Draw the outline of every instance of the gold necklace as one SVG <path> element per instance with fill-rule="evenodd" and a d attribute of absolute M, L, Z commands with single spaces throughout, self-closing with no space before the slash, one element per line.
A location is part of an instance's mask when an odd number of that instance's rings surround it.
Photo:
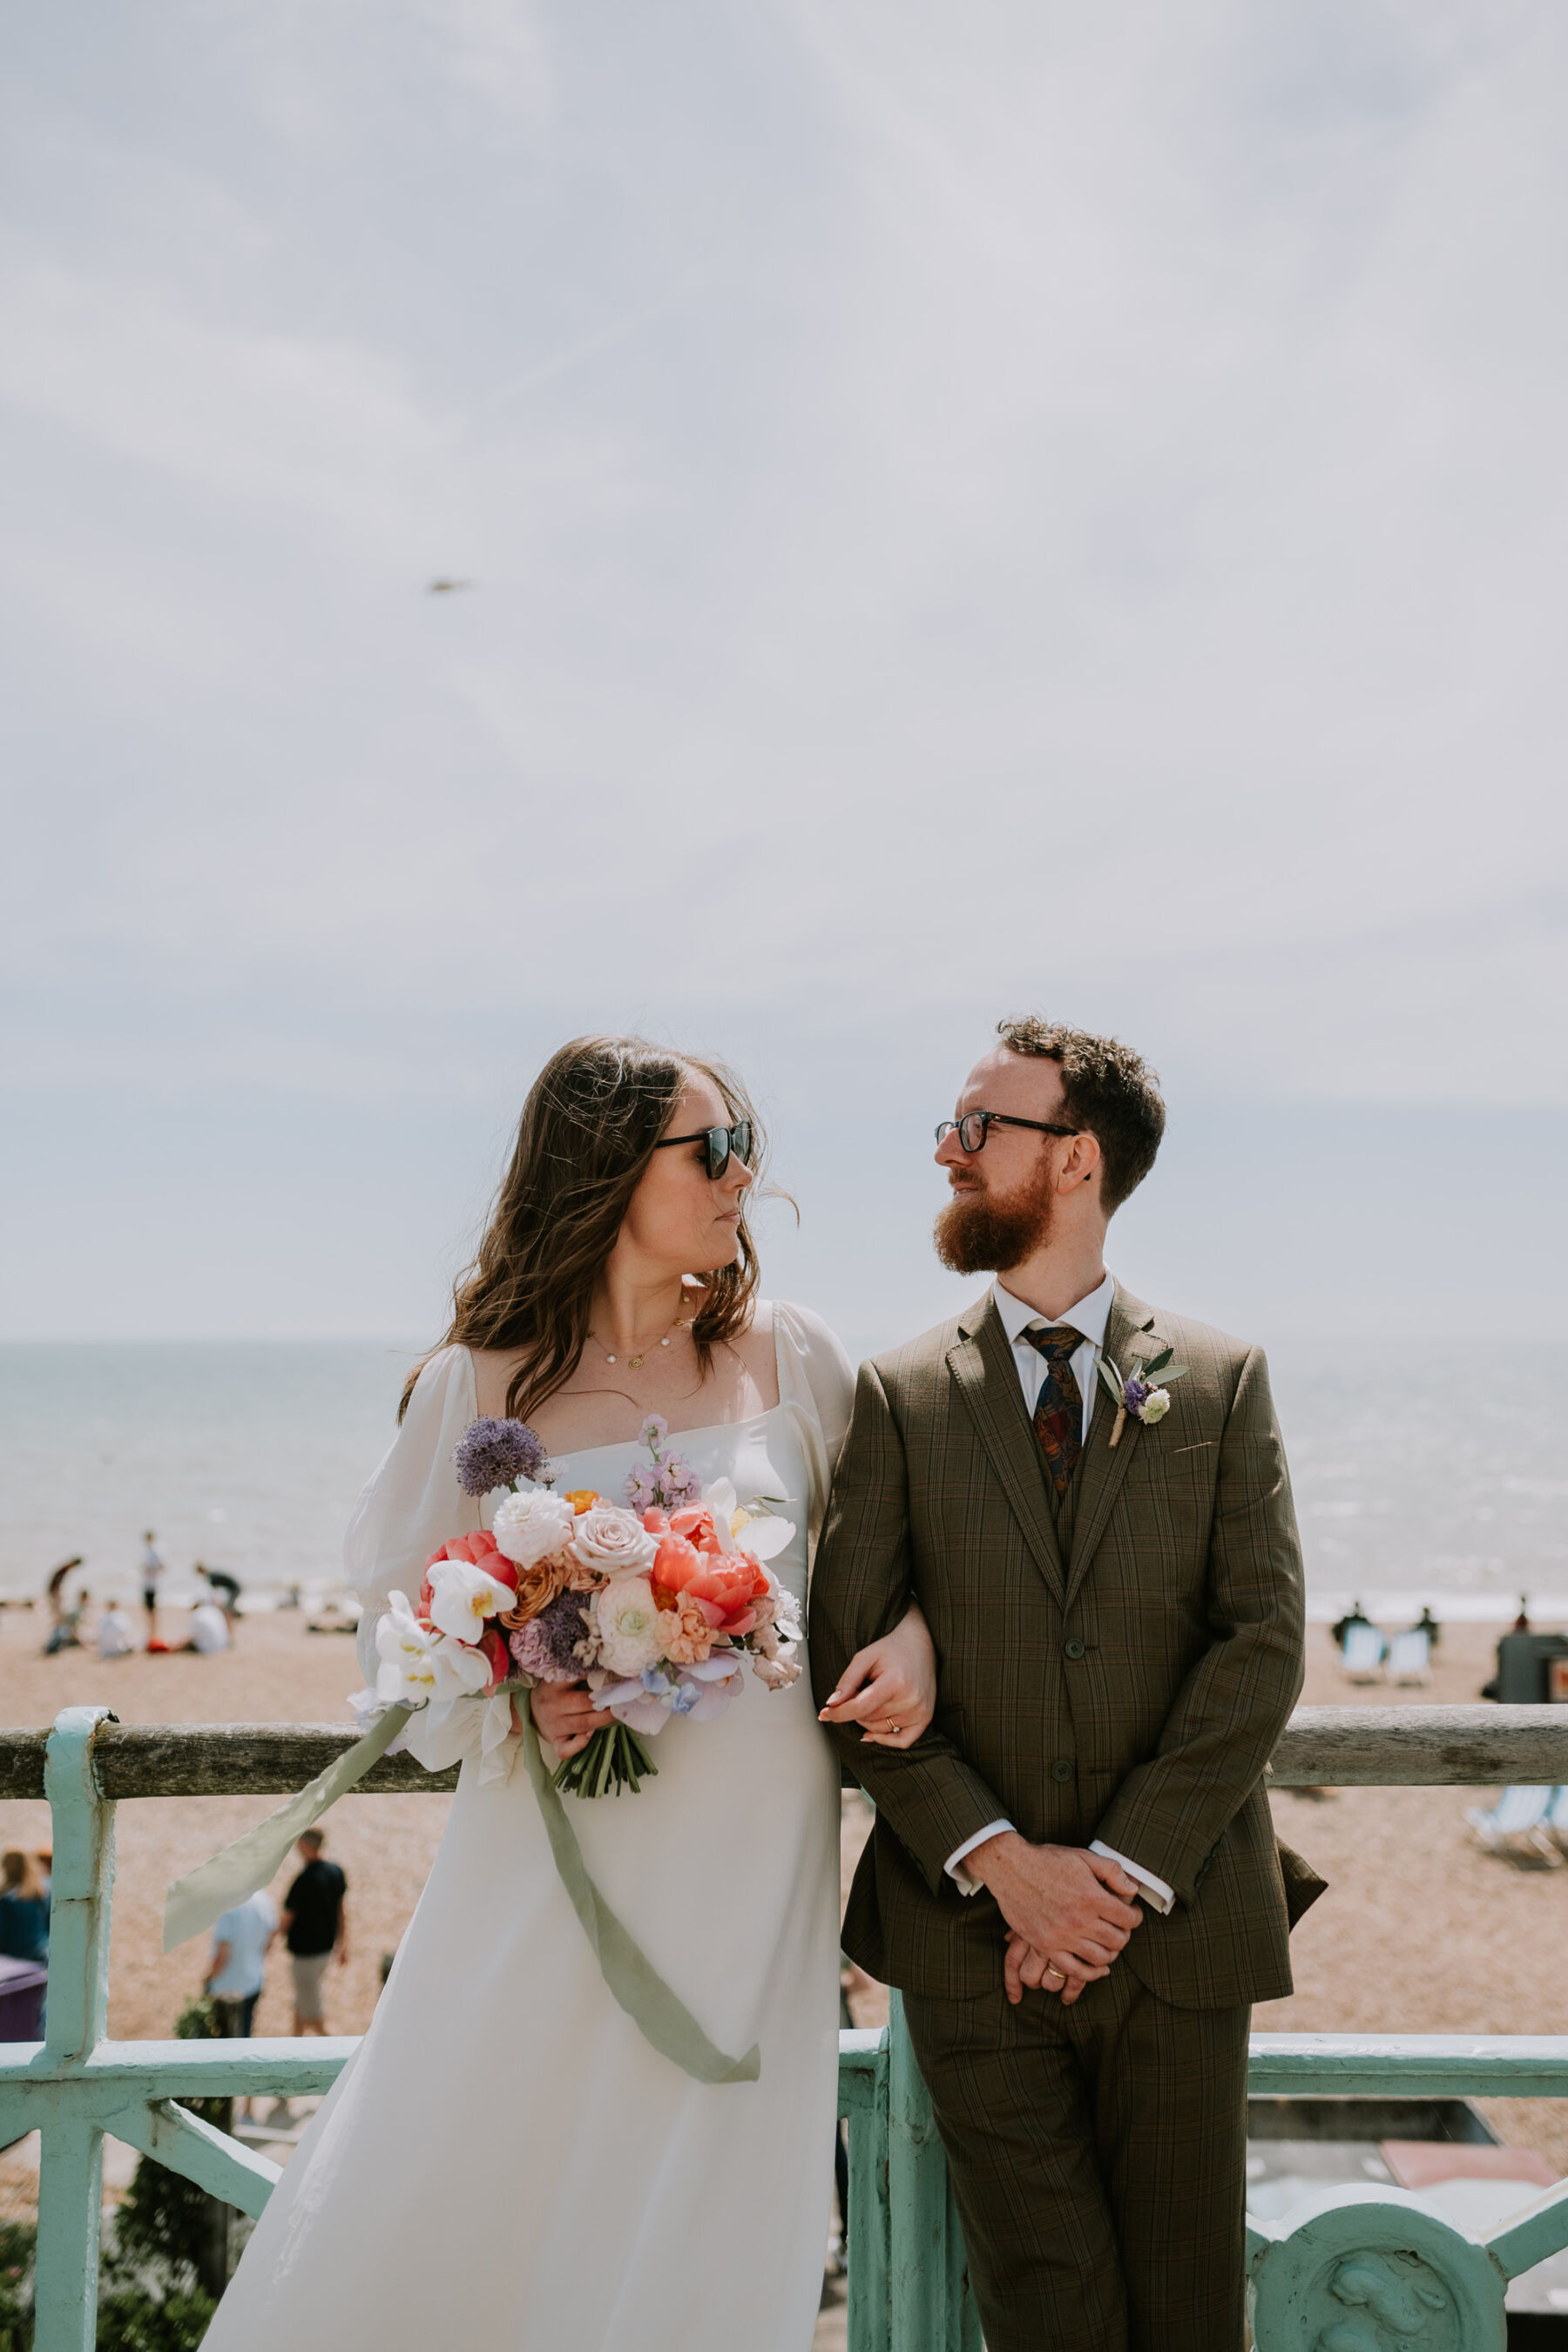
<path fill-rule="evenodd" d="M 677 1318 L 671 1325 L 668 1331 L 658 1342 L 661 1347 L 669 1348 L 674 1330 L 689 1327 L 694 1318 Z M 646 1361 L 647 1349 L 641 1352 L 627 1357 L 626 1361 L 629 1369 L 641 1369 Z M 618 1361 L 617 1355 L 607 1349 L 604 1349 L 606 1362 L 613 1365 Z M 603 1349 L 604 1342 L 596 1340 Z"/>

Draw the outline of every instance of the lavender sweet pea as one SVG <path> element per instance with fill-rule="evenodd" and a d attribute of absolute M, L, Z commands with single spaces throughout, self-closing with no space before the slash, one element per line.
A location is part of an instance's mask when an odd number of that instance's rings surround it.
<path fill-rule="evenodd" d="M 538 1481 L 548 1465 L 545 1449 L 534 1431 L 521 1420 L 487 1417 L 473 1421 L 455 1446 L 453 1459 L 460 1485 L 467 1494 L 477 1498 L 522 1479 Z"/>

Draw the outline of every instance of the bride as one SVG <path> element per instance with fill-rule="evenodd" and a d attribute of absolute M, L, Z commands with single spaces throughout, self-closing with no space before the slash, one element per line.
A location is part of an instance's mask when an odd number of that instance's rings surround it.
<path fill-rule="evenodd" d="M 671 1720 L 651 1747 L 658 1773 L 636 1795 L 565 1802 L 590 1877 L 651 1963 L 723 2052 L 761 2051 L 759 2079 L 701 2084 L 654 2049 L 611 1997 L 557 1871 L 528 1771 L 478 1772 L 479 1697 L 411 1718 L 408 1742 L 432 1769 L 465 1758 L 446 1833 L 371 2027 L 274 2191 L 205 2338 L 206 2352 L 275 2352 L 280 2344 L 468 2352 L 805 2352 L 814 2333 L 831 2193 L 838 2010 L 838 1774 L 803 1678 L 781 1691 L 752 1679 L 716 1721 Z M 361 1500 L 348 1535 L 348 1571 L 362 1599 L 361 1660 L 374 1681 L 376 1624 L 395 1590 L 413 1597 L 432 1551 L 489 1517 L 458 1485 L 452 1449 L 476 1415 L 524 1417 L 549 1450 L 558 1493 L 588 1486 L 620 1503 L 632 1470 L 652 1468 L 639 1434 L 654 1413 L 702 1485 L 728 1477 L 740 1498 L 775 1497 L 796 1532 L 770 1565 L 800 1600 L 852 1395 L 848 1360 L 822 1320 L 800 1307 L 762 1300 L 745 1202 L 763 1160 L 761 1130 L 741 1086 L 719 1066 L 626 1038 L 588 1037 L 557 1051 L 528 1097 L 510 1167 L 446 1340 L 409 1384 L 399 1434 Z M 907 1747 L 931 1719 L 934 1679 L 930 1637 L 916 1611 L 853 1662 L 832 1712 L 881 1745 Z M 576 1752 L 608 1718 L 585 1687 L 545 1682 L 529 1695 L 547 1764 Z"/>

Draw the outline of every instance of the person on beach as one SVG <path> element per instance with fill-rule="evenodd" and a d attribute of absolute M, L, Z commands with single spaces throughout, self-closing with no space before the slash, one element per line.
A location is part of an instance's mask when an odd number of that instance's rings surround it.
<path fill-rule="evenodd" d="M 301 1867 L 286 1894 L 281 1923 L 292 1976 L 295 2036 L 325 2035 L 324 1977 L 334 1952 L 340 1969 L 349 1963 L 345 1874 L 338 1864 L 324 1859 L 325 1834 L 317 1828 L 305 1831 L 296 1843 Z"/>
<path fill-rule="evenodd" d="M 529 1769 L 480 1773 L 484 1700 L 458 1698 L 409 1718 L 406 1743 L 429 1769 L 463 1765 L 441 1847 L 366 2036 L 305 2134 L 259 2221 L 205 2340 L 205 2352 L 274 2352 L 278 2344 L 500 2345 L 518 2352 L 809 2352 L 828 2231 L 837 2093 L 839 1773 L 803 1677 L 773 1690 L 751 1676 L 716 1720 L 670 1720 L 657 1738 L 657 1774 L 636 1795 L 562 1801 L 593 1887 L 720 2053 L 761 2051 L 757 2079 L 700 2080 L 654 2047 L 610 1992 L 562 1876 Z M 763 1298 L 746 1207 L 764 1161 L 763 1136 L 741 1083 L 719 1065 L 629 1038 L 595 1036 L 560 1048 L 536 1080 L 476 1264 L 458 1285 L 447 1339 L 410 1380 L 397 1439 L 362 1498 L 347 1539 L 348 1579 L 363 1603 L 359 1652 L 369 1680 L 392 1593 L 415 1596 L 433 1552 L 489 1525 L 497 1495 L 476 1499 L 458 1480 L 453 1448 L 479 1416 L 526 1419 L 549 1454 L 555 1496 L 588 1489 L 620 1502 L 650 1470 L 643 1433 L 658 1415 L 696 1486 L 763 1500 L 793 1530 L 768 1567 L 799 1601 L 849 1408 L 853 1377 L 837 1340 L 809 1309 Z M 931 1721 L 935 1661 L 922 1619 L 911 1606 L 844 1665 L 842 1718 L 898 1725 L 869 1738 L 908 1747 Z M 611 1721 L 582 1684 L 537 1682 L 527 1702 L 551 1770 Z"/>
<path fill-rule="evenodd" d="M 78 1645 L 74 1621 L 68 1611 L 64 1596 L 64 1589 L 68 1577 L 83 1564 L 83 1555 L 75 1555 L 56 1566 L 48 1578 L 46 1592 L 50 1622 L 44 1646 L 44 1654 L 51 1656 L 66 1647 Z"/>
<path fill-rule="evenodd" d="M 836 1746 L 878 1809 L 844 1923 L 844 1948 L 868 1972 L 903 1990 L 907 2025 L 946 2146 L 987 2352 L 1241 2352 L 1244 2337 L 1247 2070 L 1250 2003 L 1289 1992 L 1289 1926 L 1321 1884 L 1275 1841 L 1261 1776 L 1303 1677 L 1302 1572 L 1286 1467 L 1261 1351 L 1135 1299 L 1103 1264 L 1108 1220 L 1153 1166 L 1165 1116 L 1152 1072 L 1117 1042 L 1031 1019 L 1005 1022 L 936 1133 L 952 1198 L 936 1223 L 938 1255 L 953 1271 L 999 1277 L 963 1314 L 862 1369 L 814 1580 L 809 1644 L 826 1721 L 834 1725 L 852 1654 L 919 1601 L 940 1660 L 934 1729 L 914 1748 L 868 1747 L 836 1727 Z"/>
<path fill-rule="evenodd" d="M 149 1528 L 143 1532 L 141 1568 L 142 1603 L 147 1621 L 148 1643 L 151 1648 L 157 1639 L 157 1611 L 160 1581 L 164 1572 L 164 1562 L 156 1549 L 154 1531 Z"/>
<path fill-rule="evenodd" d="M 215 1922 L 213 1956 L 203 1990 L 212 1999 L 221 2032 L 228 2038 L 251 2038 L 257 2005 L 264 1987 L 267 1955 L 279 1926 L 279 1915 L 269 1894 L 260 1889 L 224 1914 Z M 235 2102 L 235 2118 L 243 2119 L 249 2112 L 250 2101 L 242 2097 Z"/>
<path fill-rule="evenodd" d="M 0 1856 L 0 1957 L 43 1965 L 48 1955 L 50 1906 L 47 1883 L 35 1856 L 19 1850 L 9 1850 Z"/>

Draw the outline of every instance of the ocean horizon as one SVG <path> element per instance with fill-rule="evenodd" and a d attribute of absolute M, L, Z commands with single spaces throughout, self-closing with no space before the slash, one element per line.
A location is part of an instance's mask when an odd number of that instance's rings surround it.
<path fill-rule="evenodd" d="M 258 1594 L 297 1582 L 310 1592 L 338 1584 L 343 1531 L 356 1497 L 393 1439 L 401 1382 L 421 1351 L 414 1342 L 324 1341 L 0 1343 L 0 1436 L 7 1473 L 0 1488 L 0 1594 L 38 1593 L 58 1561 L 80 1552 L 80 1578 L 95 1593 L 135 1592 L 142 1528 L 153 1528 L 174 1596 L 197 1563 L 226 1569 Z M 1458 1369 L 1427 1348 L 1407 1363 L 1373 1341 L 1352 1349 L 1317 1339 L 1274 1339 L 1268 1357 L 1300 1515 L 1312 1615 L 1333 1615 L 1352 1597 L 1387 1618 L 1428 1601 L 1441 1613 L 1477 1620 L 1512 1617 L 1523 1594 L 1537 1615 L 1568 1617 L 1568 1370 L 1548 1346 L 1474 1345 Z M 851 1355 L 885 1344 L 885 1334 L 846 1334 Z"/>

